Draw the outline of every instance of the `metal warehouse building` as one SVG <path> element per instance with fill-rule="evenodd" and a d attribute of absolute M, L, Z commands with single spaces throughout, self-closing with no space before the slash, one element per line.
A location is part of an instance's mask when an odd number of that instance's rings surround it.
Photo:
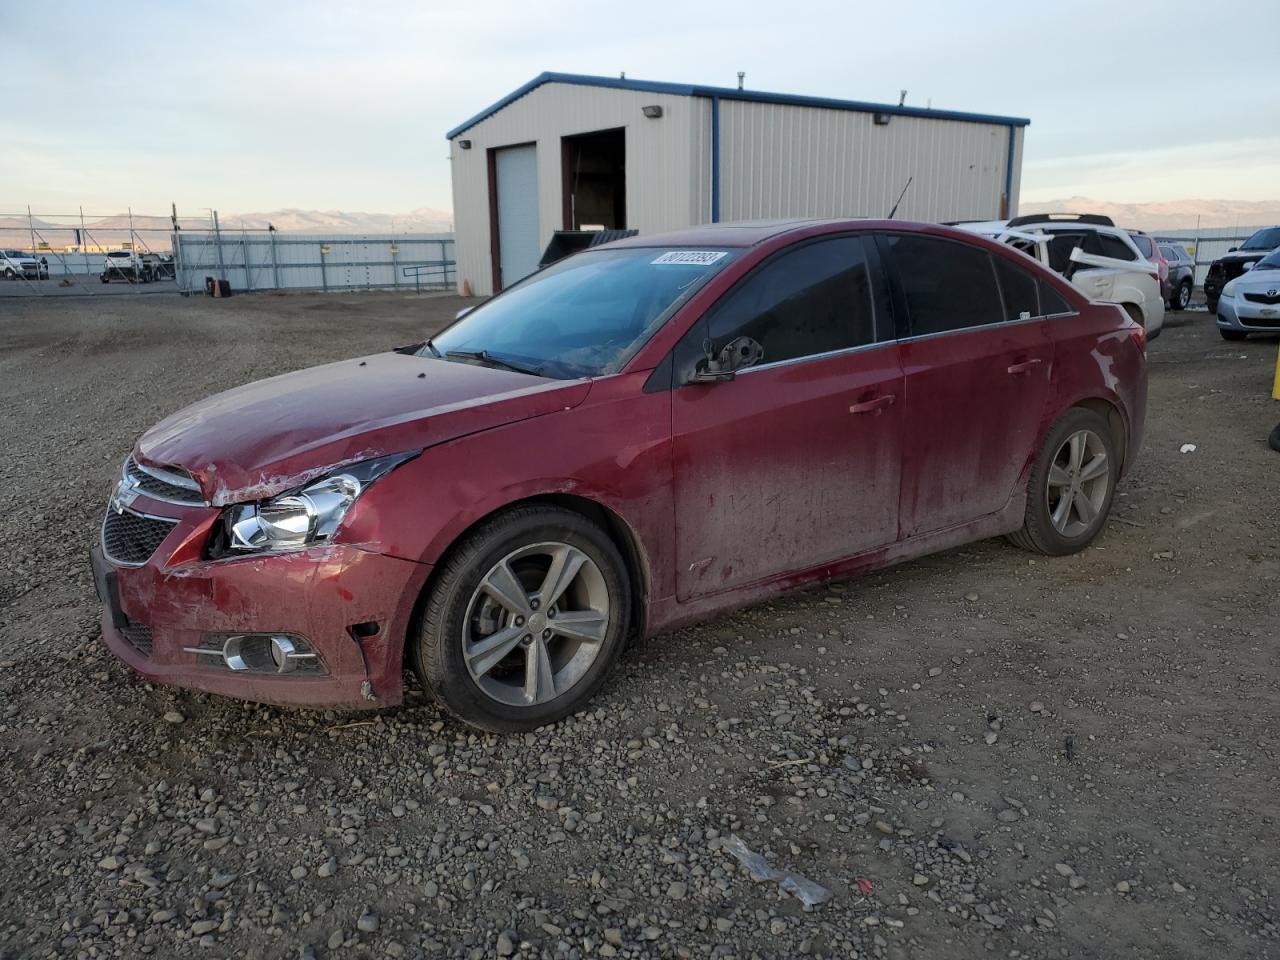
<path fill-rule="evenodd" d="M 533 271 L 556 229 L 635 229 L 644 234 L 711 222 L 791 217 L 885 216 L 910 178 L 914 180 L 898 211 L 899 218 L 930 221 L 996 218 L 1016 214 L 1025 119 L 722 88 L 546 72 L 448 133 L 451 151 L 458 284 L 487 296 Z"/>

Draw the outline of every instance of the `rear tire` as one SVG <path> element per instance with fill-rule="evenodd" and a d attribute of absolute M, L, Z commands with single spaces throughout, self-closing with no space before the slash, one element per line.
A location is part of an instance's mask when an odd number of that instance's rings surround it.
<path fill-rule="evenodd" d="M 1236 342 L 1245 340 L 1247 336 L 1247 332 L 1219 327 L 1220 336 L 1227 341 Z"/>
<path fill-rule="evenodd" d="M 1010 535 L 1008 540 L 1023 549 L 1051 556 L 1067 555 L 1084 549 L 1098 534 L 1104 526 L 1112 501 L 1120 463 L 1111 429 L 1105 418 L 1090 409 L 1075 407 L 1063 414 L 1048 432 L 1028 478 L 1026 510 L 1022 529 Z"/>
<path fill-rule="evenodd" d="M 517 506 L 495 516 L 467 535 L 444 563 L 426 597 L 411 660 L 426 689 L 451 713 L 472 726 L 495 732 L 527 731 L 559 720 L 582 708 L 601 687 L 625 646 L 631 611 L 630 581 L 621 554 L 605 532 L 576 512 L 545 505 Z"/>
<path fill-rule="evenodd" d="M 1169 305 L 1171 309 L 1179 311 L 1185 311 L 1189 304 L 1192 292 L 1192 283 L 1188 280 L 1184 280 L 1179 286 L 1172 299 Z"/>

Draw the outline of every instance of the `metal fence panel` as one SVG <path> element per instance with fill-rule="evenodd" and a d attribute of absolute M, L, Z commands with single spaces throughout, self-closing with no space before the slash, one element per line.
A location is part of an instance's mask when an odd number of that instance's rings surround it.
<path fill-rule="evenodd" d="M 1246 227 L 1223 228 L 1192 228 L 1151 231 L 1158 241 L 1181 243 L 1192 255 L 1196 263 L 1194 283 L 1201 286 L 1212 262 L 1228 253 L 1233 248 L 1239 246 L 1261 227 Z"/>
<path fill-rule="evenodd" d="M 434 234 L 318 236 L 282 233 L 273 231 L 183 230 L 176 234 L 174 247 L 178 286 L 185 293 L 204 293 L 207 277 L 227 280 L 235 291 L 282 289 L 337 291 L 380 289 L 447 289 L 455 284 L 454 241 L 453 234 Z"/>

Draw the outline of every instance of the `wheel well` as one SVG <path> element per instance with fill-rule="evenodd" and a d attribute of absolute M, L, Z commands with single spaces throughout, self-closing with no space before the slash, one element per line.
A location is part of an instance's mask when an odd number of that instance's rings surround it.
<path fill-rule="evenodd" d="M 1076 406 L 1093 411 L 1105 419 L 1119 448 L 1122 470 L 1127 457 L 1127 446 L 1128 440 L 1124 420 L 1117 407 L 1108 401 L 1100 398 L 1091 398 L 1077 402 Z"/>
<path fill-rule="evenodd" d="M 622 555 L 631 587 L 632 603 L 629 642 L 642 639 L 646 626 L 646 599 L 649 593 L 650 573 L 647 560 L 633 530 L 615 513 L 593 499 L 570 494 L 544 494 L 513 501 L 478 518 L 456 536 L 437 560 L 418 597 L 405 639 L 405 650 L 418 631 L 425 600 L 434 586 L 438 571 L 444 568 L 451 553 L 476 527 L 512 508 L 534 504 L 548 504 L 575 512 L 602 528 Z"/>

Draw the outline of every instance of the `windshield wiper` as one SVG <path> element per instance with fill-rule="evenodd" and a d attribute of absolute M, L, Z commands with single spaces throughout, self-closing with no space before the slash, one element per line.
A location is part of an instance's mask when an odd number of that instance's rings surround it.
<path fill-rule="evenodd" d="M 485 365 L 534 376 L 542 376 L 543 366 L 526 365 L 493 355 L 484 349 L 474 351 L 452 350 L 446 352 L 445 357 L 451 359 L 459 359 L 477 361 Z"/>
<path fill-rule="evenodd" d="M 433 357 L 438 358 L 442 358 L 442 355 L 438 348 L 436 348 L 431 338 L 428 338 L 425 342 L 425 346 L 430 350 Z"/>

